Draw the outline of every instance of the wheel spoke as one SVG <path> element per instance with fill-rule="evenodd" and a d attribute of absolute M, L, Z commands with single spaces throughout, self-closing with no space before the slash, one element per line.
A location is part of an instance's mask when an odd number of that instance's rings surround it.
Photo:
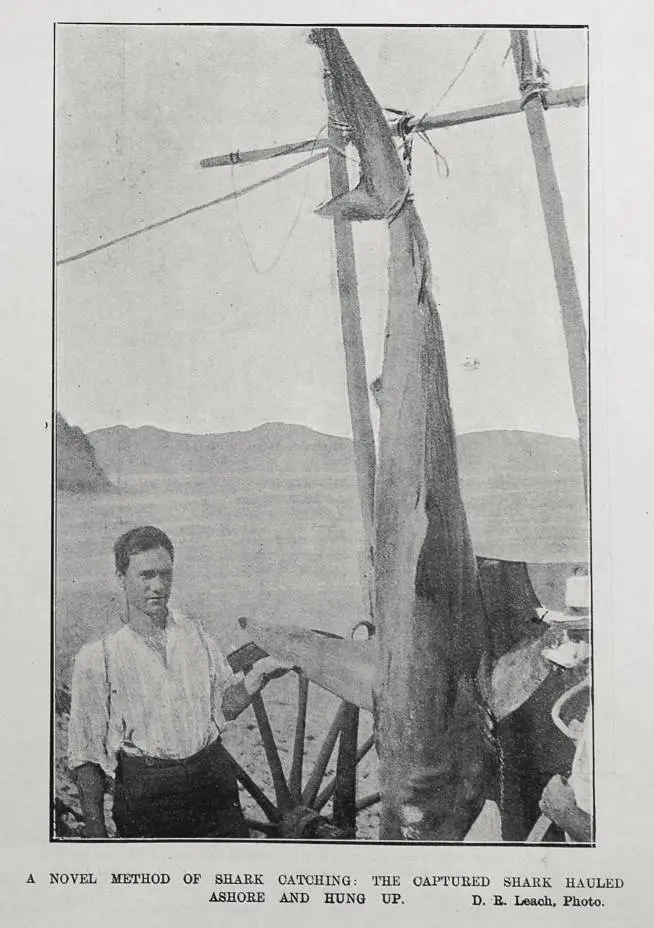
<path fill-rule="evenodd" d="M 321 811 L 331 798 L 335 790 L 336 782 L 336 777 L 333 777 L 322 791 L 318 795 L 313 805 L 314 811 Z"/>
<path fill-rule="evenodd" d="M 236 777 L 249 794 L 254 799 L 272 823 L 279 821 L 280 815 L 274 805 L 268 798 L 263 791 L 250 776 L 238 763 L 230 754 L 231 762 L 233 766 Z"/>
<path fill-rule="evenodd" d="M 347 714 L 344 720 L 339 741 L 333 805 L 333 821 L 336 826 L 355 837 L 356 832 L 356 772 L 357 762 L 356 758 L 359 720 L 359 708 L 354 705 L 349 705 Z"/>
<path fill-rule="evenodd" d="M 278 836 L 279 831 L 279 827 L 277 824 L 270 822 L 263 822 L 250 818 L 246 818 L 246 824 L 249 829 L 261 832 L 270 837 Z"/>
<path fill-rule="evenodd" d="M 289 777 L 289 790 L 295 802 L 301 802 L 303 763 L 305 744 L 306 722 L 309 686 L 309 679 L 303 674 L 298 674 L 298 705 L 291 771 Z"/>
<path fill-rule="evenodd" d="M 377 792 L 364 797 L 356 802 L 356 811 L 359 812 L 364 810 L 379 802 L 381 799 L 381 792 Z"/>
<path fill-rule="evenodd" d="M 337 712 L 316 760 L 313 770 L 302 795 L 303 804 L 311 808 L 316 798 L 337 739 L 348 713 L 348 703 L 343 702 Z"/>
<path fill-rule="evenodd" d="M 334 792 L 336 784 L 336 778 L 335 776 L 319 794 L 313 806 L 314 810 L 321 811 L 330 799 Z M 374 744 L 374 735 L 371 735 L 358 749 L 356 755 L 356 764 L 358 764 L 370 751 Z"/>
<path fill-rule="evenodd" d="M 334 717 L 303 788 L 310 679 L 296 667 L 298 677 L 297 710 L 290 768 L 286 777 L 266 706 L 260 693 L 253 696 L 252 705 L 272 780 L 275 797 L 272 801 L 246 771 L 232 759 L 237 780 L 262 810 L 268 821 L 246 818 L 247 827 L 270 837 L 298 837 L 303 829 L 312 837 L 327 839 L 355 837 L 356 831 L 356 814 L 380 801 L 380 792 L 356 800 L 357 765 L 374 746 L 374 736 L 370 737 L 357 749 L 360 711 L 358 706 L 341 700 Z M 324 785 L 325 775 L 339 741 L 335 775 Z M 320 815 L 321 810 L 333 799 L 333 810 L 329 821 Z M 313 815 L 315 819 L 307 824 L 306 815 Z"/>
<path fill-rule="evenodd" d="M 366 756 L 374 745 L 375 741 L 374 735 L 372 735 L 358 748 L 356 756 L 357 764 Z"/>
<path fill-rule="evenodd" d="M 256 694 L 252 699 L 252 703 L 273 781 L 277 805 L 281 811 L 282 810 L 292 807 L 293 803 L 284 774 L 281 762 L 270 723 L 263 700 L 260 694 Z"/>

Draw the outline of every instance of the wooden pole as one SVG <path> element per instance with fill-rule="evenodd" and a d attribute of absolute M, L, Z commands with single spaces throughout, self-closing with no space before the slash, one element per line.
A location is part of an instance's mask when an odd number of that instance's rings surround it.
<path fill-rule="evenodd" d="M 421 130 L 429 131 L 448 128 L 498 117 L 519 114 L 522 109 L 522 100 L 516 100 L 441 114 L 435 114 L 409 119 L 407 128 L 412 129 L 419 125 Z M 320 150 L 329 147 L 328 139 L 320 138 L 261 149 L 234 152 L 205 158 L 198 163 L 204 168 L 250 163 L 282 156 L 293 155 Z M 546 108 L 569 106 L 579 107 L 585 103 L 587 94 L 585 86 L 579 85 L 557 90 L 547 90 L 542 97 Z M 397 119 L 391 121 L 391 130 L 397 135 Z"/>
<path fill-rule="evenodd" d="M 588 384 L 587 335 L 566 226 L 562 197 L 556 175 L 544 114 L 543 101 L 540 93 L 536 92 L 529 96 L 530 91 L 540 89 L 531 54 L 527 30 L 511 30 L 512 51 L 521 91 L 524 95 L 524 109 L 535 163 L 538 185 L 548 238 L 567 349 L 574 407 L 577 417 L 585 496 L 588 507 Z"/>
<path fill-rule="evenodd" d="M 355 255 L 351 222 L 336 216 L 333 221 L 336 256 L 336 266 L 341 308 L 341 325 L 344 346 L 347 388 L 353 435 L 353 446 L 364 536 L 364 583 L 368 597 L 367 608 L 370 619 L 374 622 L 374 576 L 373 572 L 374 522 L 375 444 L 371 418 L 367 371 L 362 331 Z M 324 73 L 324 84 L 329 116 L 328 132 L 330 177 L 332 196 L 336 197 L 350 191 L 346 160 L 340 152 L 347 146 L 346 132 L 333 90 L 331 73 L 326 69 Z"/>

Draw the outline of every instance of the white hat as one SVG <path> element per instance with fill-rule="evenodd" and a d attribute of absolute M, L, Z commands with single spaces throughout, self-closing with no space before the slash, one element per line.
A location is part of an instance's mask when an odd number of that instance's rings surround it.
<path fill-rule="evenodd" d="M 590 587 L 589 576 L 587 575 L 575 575 L 567 579 L 566 585 L 565 606 L 569 609 L 583 609 L 588 610 L 590 607 Z"/>
<path fill-rule="evenodd" d="M 566 581 L 565 612 L 541 608 L 537 610 L 539 617 L 548 624 L 564 626 L 571 629 L 587 629 L 590 624 L 590 584 L 588 575 L 574 575 Z"/>

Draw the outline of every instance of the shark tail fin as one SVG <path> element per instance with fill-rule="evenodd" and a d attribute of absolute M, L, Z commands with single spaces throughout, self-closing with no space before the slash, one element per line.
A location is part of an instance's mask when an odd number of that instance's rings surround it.
<path fill-rule="evenodd" d="M 316 214 L 323 218 L 339 218 L 354 221 L 381 220 L 385 218 L 385 213 L 381 201 L 373 194 L 367 188 L 362 182 L 357 187 L 328 201 L 315 210 Z"/>

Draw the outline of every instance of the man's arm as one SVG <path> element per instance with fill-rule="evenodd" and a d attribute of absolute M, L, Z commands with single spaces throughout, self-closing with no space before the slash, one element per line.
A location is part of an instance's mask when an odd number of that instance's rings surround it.
<path fill-rule="evenodd" d="M 104 812 L 105 775 L 101 767 L 92 763 L 85 763 L 75 769 L 73 773 L 77 786 L 85 825 L 85 837 L 94 838 L 103 838 L 107 836 Z"/>
<path fill-rule="evenodd" d="M 77 785 L 85 826 L 85 836 L 90 837 L 107 837 L 104 816 L 105 773 L 113 768 L 107 752 L 107 733 L 109 726 L 109 700 L 103 646 L 99 641 L 83 646 L 76 658 L 73 670 L 71 692 L 71 706 L 68 730 L 68 760 L 72 776 Z"/>
<path fill-rule="evenodd" d="M 591 816 L 577 806 L 573 789 L 561 776 L 556 775 L 549 781 L 544 790 L 540 803 L 541 812 L 568 834 L 573 841 L 579 843 L 589 843 L 592 839 Z"/>
<path fill-rule="evenodd" d="M 222 706 L 223 715 L 227 721 L 231 721 L 240 715 L 250 704 L 253 697 L 263 689 L 269 680 L 285 674 L 291 669 L 291 665 L 284 664 L 271 657 L 267 657 L 256 662 L 251 669 L 241 681 L 226 688 L 223 695 Z"/>
<path fill-rule="evenodd" d="M 531 697 L 548 676 L 554 665 L 543 656 L 544 649 L 556 647 L 560 641 L 563 633 L 555 627 L 546 627 L 540 636 L 522 643 L 500 657 L 495 663 L 492 673 L 492 685 L 491 708 L 498 721 L 512 713 Z"/>
<path fill-rule="evenodd" d="M 496 718 L 500 720 L 514 711 L 530 697 L 550 673 L 552 665 L 542 657 L 544 642 L 542 637 L 515 648 L 498 659 L 493 669 L 492 678 L 492 709 Z"/>

